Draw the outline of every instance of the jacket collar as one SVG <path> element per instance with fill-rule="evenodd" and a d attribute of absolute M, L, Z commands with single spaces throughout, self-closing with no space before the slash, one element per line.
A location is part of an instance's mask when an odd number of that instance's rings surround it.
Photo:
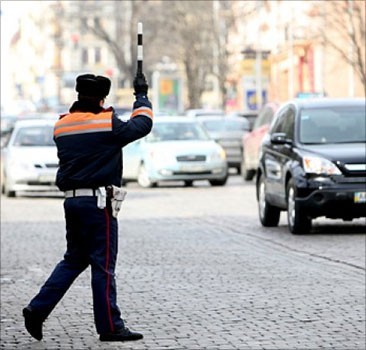
<path fill-rule="evenodd" d="M 89 112 L 94 113 L 96 114 L 101 112 L 104 111 L 104 108 L 96 104 L 92 104 L 88 101 L 84 101 L 80 100 L 82 101 L 75 101 L 72 105 L 69 110 L 70 113 L 77 112 Z"/>

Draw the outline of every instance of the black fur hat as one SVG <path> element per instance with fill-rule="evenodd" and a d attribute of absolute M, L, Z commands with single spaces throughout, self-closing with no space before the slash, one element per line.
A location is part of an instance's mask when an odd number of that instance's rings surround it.
<path fill-rule="evenodd" d="M 102 76 L 96 76 L 92 74 L 84 74 L 76 77 L 76 90 L 79 94 L 83 96 L 96 97 L 105 98 L 109 93 L 111 85 L 110 79 Z"/>

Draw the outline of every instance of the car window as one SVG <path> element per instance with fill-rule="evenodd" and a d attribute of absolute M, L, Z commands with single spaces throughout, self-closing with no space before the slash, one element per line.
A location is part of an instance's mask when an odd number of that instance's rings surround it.
<path fill-rule="evenodd" d="M 292 140 L 293 140 L 294 136 L 294 128 L 295 112 L 291 107 L 286 113 L 285 118 L 284 116 L 283 131 L 286 135 L 286 138 Z"/>
<path fill-rule="evenodd" d="M 272 108 L 268 107 L 265 107 L 259 114 L 255 121 L 253 128 L 254 129 L 256 129 L 266 124 L 270 124 L 272 120 L 274 112 L 273 112 Z"/>
<path fill-rule="evenodd" d="M 334 107 L 314 108 L 303 109 L 300 114 L 299 137 L 299 142 L 306 144 L 348 143 L 357 142 L 366 142 L 366 125 L 365 106 L 332 106 Z"/>
<path fill-rule="evenodd" d="M 276 133 L 285 133 L 287 139 L 291 139 L 292 140 L 294 136 L 294 129 L 295 111 L 293 107 L 291 106 L 287 106 L 279 112 L 278 116 L 274 122 L 270 132 L 271 134 Z"/>
<path fill-rule="evenodd" d="M 11 132 L 7 132 L 9 133 L 1 133 L 0 140 L 0 146 L 1 148 L 5 148 L 8 144 L 11 136 Z"/>
<path fill-rule="evenodd" d="M 19 128 L 15 136 L 13 144 L 15 146 L 55 146 L 53 138 L 53 127 L 49 126 L 37 126 L 33 127 L 25 127 Z"/>
<path fill-rule="evenodd" d="M 203 128 L 199 124 L 193 123 L 178 123 L 170 122 L 166 123 L 160 122 L 162 123 L 155 123 L 153 127 L 152 132 L 147 136 L 146 141 L 151 142 L 171 141 L 178 140 L 208 140 L 209 137 Z"/>

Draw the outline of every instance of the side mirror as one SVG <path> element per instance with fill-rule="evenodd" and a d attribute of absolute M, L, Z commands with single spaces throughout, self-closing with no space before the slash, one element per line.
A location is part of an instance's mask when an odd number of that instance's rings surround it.
<path fill-rule="evenodd" d="M 279 145 L 290 144 L 292 143 L 291 140 L 287 139 L 286 134 L 284 133 L 275 133 L 273 134 L 272 134 L 270 139 L 272 144 Z"/>

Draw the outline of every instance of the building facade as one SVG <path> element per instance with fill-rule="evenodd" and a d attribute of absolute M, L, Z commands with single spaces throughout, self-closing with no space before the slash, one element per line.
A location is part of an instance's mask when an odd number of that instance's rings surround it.
<path fill-rule="evenodd" d="M 236 56 L 237 64 L 234 72 L 238 77 L 236 82 L 237 92 L 237 109 L 254 109 L 253 104 L 248 103 L 248 97 L 244 94 L 257 89 L 259 84 L 265 94 L 260 102 L 271 101 L 283 102 L 289 99 L 297 97 L 318 96 L 341 97 L 365 97 L 365 89 L 354 67 L 346 62 L 344 57 L 324 40 L 324 35 L 340 42 L 346 56 L 353 50 L 357 49 L 350 39 L 340 33 L 337 28 L 329 25 L 339 14 L 339 10 L 333 6 L 345 6 L 343 2 L 311 1 L 254 1 L 249 4 L 253 9 L 248 9 L 248 2 L 237 2 L 238 11 L 251 13 L 245 20 L 239 21 L 242 52 L 241 59 L 237 49 Z M 360 1 L 353 4 L 351 0 L 347 6 L 361 6 L 363 20 L 365 24 L 365 9 Z M 365 46 L 364 39 L 358 38 L 360 47 L 365 58 Z M 256 94 L 255 102 L 260 96 Z M 251 50 L 254 54 L 248 56 Z M 236 38 L 239 48 L 240 44 Z"/>
<path fill-rule="evenodd" d="M 340 97 L 365 96 L 365 91 L 355 67 L 347 63 L 342 55 L 324 41 L 324 35 L 341 42 L 347 56 L 354 55 L 358 49 L 365 50 L 363 44 L 359 48 L 329 24 L 337 11 L 333 4 L 346 4 L 342 1 L 233 1 L 229 4 L 237 16 L 225 43 L 230 53 L 229 60 L 230 71 L 228 75 L 212 79 L 210 83 L 211 89 L 203 93 L 202 105 L 214 107 L 220 101 L 219 78 L 227 81 L 227 109 L 257 109 L 267 101 L 282 102 L 297 96 L 304 97 L 313 94 Z M 31 100 L 39 106 L 51 107 L 70 104 L 75 97 L 75 76 L 88 72 L 107 76 L 112 80 L 113 88 L 107 102 L 111 104 L 131 104 L 133 96 L 131 92 L 131 72 L 121 68 L 122 64 L 118 60 L 118 53 L 125 66 L 132 65 L 131 24 L 137 22 L 132 13 L 132 1 L 59 1 L 32 1 L 26 15 L 20 18 L 19 29 L 14 35 L 10 48 L 11 56 L 9 68 L 12 82 L 12 95 L 15 100 Z M 345 11 L 354 11 L 360 0 L 348 1 Z M 182 75 L 182 95 L 187 96 L 186 77 Z M 344 23 L 347 29 L 352 30 L 351 23 Z M 363 6 L 363 24 L 366 11 Z M 217 16 L 221 15 L 218 5 Z"/>

